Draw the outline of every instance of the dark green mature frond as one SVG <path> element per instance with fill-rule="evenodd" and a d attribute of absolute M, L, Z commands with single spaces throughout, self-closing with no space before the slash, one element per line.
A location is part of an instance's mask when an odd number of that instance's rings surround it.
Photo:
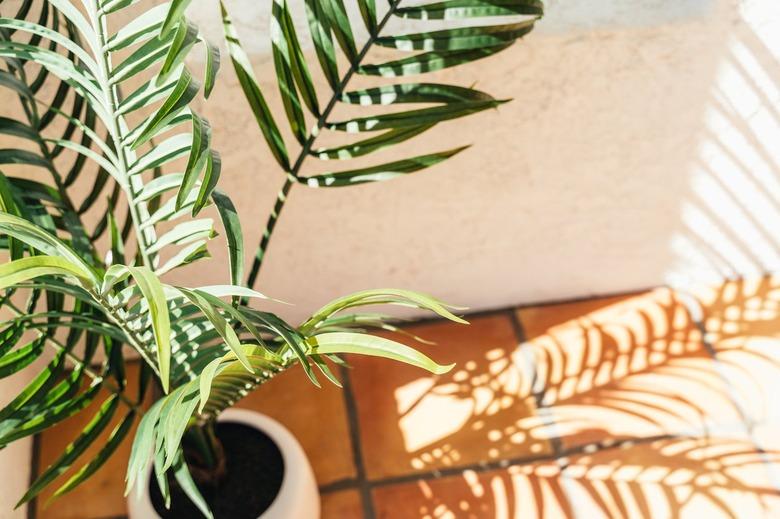
<path fill-rule="evenodd" d="M 472 62 L 502 51 L 532 30 L 536 21 L 544 14 L 540 0 L 454 0 L 409 6 L 402 0 L 389 0 L 387 8 L 378 11 L 374 0 L 358 0 L 361 21 L 368 33 L 367 41 L 358 43 L 353 35 L 358 31 L 340 0 L 305 0 L 310 37 L 317 59 L 315 64 L 307 60 L 295 29 L 287 0 L 273 0 L 270 34 L 274 63 L 286 121 L 300 148 L 297 158 L 291 160 L 289 150 L 275 117 L 268 106 L 224 4 L 221 2 L 224 29 L 232 62 L 242 88 L 268 145 L 286 175 L 286 179 L 260 242 L 248 280 L 249 287 L 254 285 L 276 222 L 292 185 L 298 183 L 313 187 L 340 187 L 385 180 L 426 169 L 451 157 L 463 150 L 463 146 L 357 169 L 337 166 L 325 173 L 306 176 L 301 173 L 307 156 L 326 161 L 345 161 L 380 151 L 418 136 L 440 123 L 494 108 L 504 102 L 476 89 L 454 85 L 416 81 L 380 85 L 372 88 L 348 90 L 349 83 L 355 74 L 388 78 L 403 78 Z M 371 134 L 356 141 L 333 147 L 316 147 L 316 140 L 324 132 Z M 340 103 L 374 107 L 370 116 L 333 120 L 332 112 Z M 394 18 L 420 20 L 422 31 L 406 34 L 385 34 L 388 22 Z M 364 63 L 373 47 L 395 48 L 403 57 L 380 63 Z M 444 20 L 458 22 L 491 20 L 501 16 L 501 22 L 425 31 L 432 21 Z M 376 107 L 424 103 L 424 108 L 378 113 Z M 312 69 L 319 68 L 330 88 L 318 91 L 312 79 Z M 346 69 L 340 71 L 339 62 L 347 63 Z"/>

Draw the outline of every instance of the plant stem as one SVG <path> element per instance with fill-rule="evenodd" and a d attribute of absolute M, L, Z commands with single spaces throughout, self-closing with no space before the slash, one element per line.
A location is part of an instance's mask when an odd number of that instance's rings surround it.
<path fill-rule="evenodd" d="M 155 238 L 152 230 L 148 228 L 144 229 L 140 225 L 150 217 L 145 203 L 136 200 L 135 195 L 142 186 L 142 181 L 138 176 L 128 177 L 130 166 L 129 151 L 122 139 L 122 116 L 117 114 L 119 102 L 117 86 L 110 83 L 110 76 L 112 69 L 111 52 L 103 52 L 101 56 L 96 56 L 96 60 L 100 70 L 99 83 L 112 117 L 109 132 L 112 138 L 119 160 L 118 166 L 123 177 L 127 180 L 127 184 L 122 186 L 128 200 L 128 204 L 137 240 L 138 251 L 144 265 L 154 270 L 154 257 L 148 250 Z M 90 10 L 90 17 L 101 47 L 105 48 L 107 44 L 106 36 L 108 32 L 107 21 L 107 16 L 98 5 L 98 0 L 94 0 Z"/>
<path fill-rule="evenodd" d="M 139 354 L 160 379 L 160 374 L 159 367 L 153 358 L 154 352 L 149 350 L 145 347 L 146 343 L 139 335 L 137 331 L 130 328 L 124 318 L 117 313 L 117 309 L 107 300 L 98 294 L 90 292 L 90 295 L 102 306 L 110 320 L 122 330 L 128 338 L 128 342 Z"/>
<path fill-rule="evenodd" d="M 184 438 L 185 443 L 185 452 L 190 455 L 185 457 L 193 478 L 200 483 L 215 486 L 225 477 L 227 468 L 225 456 L 223 447 L 215 432 L 215 423 L 212 419 L 204 423 L 191 426 L 186 430 Z"/>
<path fill-rule="evenodd" d="M 218 451 L 216 444 L 217 439 L 214 433 L 214 422 L 207 422 L 202 425 L 196 425 L 188 429 L 186 433 L 188 438 L 192 443 L 192 445 L 198 453 L 204 466 L 210 469 L 214 469 L 217 465 Z"/>
<path fill-rule="evenodd" d="M 290 174 L 287 177 L 282 187 L 278 193 L 274 206 L 270 214 L 261 238 L 260 243 L 255 253 L 255 257 L 249 274 L 247 278 L 246 286 L 250 288 L 254 286 L 266 252 L 270 239 L 279 217 L 287 199 L 288 194 L 293 185 L 298 179 Z"/>
<path fill-rule="evenodd" d="M 287 176 L 283 185 L 279 192 L 273 209 L 268 219 L 259 245 L 256 251 L 252 266 L 246 282 L 246 287 L 253 288 L 263 263 L 272 234 L 286 201 L 292 185 L 300 180 L 300 171 L 316 140 L 327 120 L 347 86 L 350 80 L 387 23 L 400 4 L 401 0 L 391 0 L 388 10 L 377 26 L 375 33 L 370 35 L 366 42 L 335 89 L 326 107 L 318 118 L 315 126 L 310 132 L 300 151 L 294 164 Z"/>

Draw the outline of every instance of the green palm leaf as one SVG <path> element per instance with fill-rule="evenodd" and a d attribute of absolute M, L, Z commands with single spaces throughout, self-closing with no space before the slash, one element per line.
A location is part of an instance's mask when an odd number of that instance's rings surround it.
<path fill-rule="evenodd" d="M 225 34 L 236 74 L 268 145 L 287 176 L 259 244 L 247 282 L 250 287 L 254 285 L 277 220 L 292 185 L 298 183 L 314 187 L 337 187 L 391 179 L 399 175 L 424 170 L 454 155 L 461 147 L 358 169 L 345 169 L 305 176 L 301 173 L 307 156 L 323 160 L 344 160 L 375 153 L 418 136 L 438 124 L 493 108 L 504 102 L 476 89 L 454 85 L 413 82 L 399 83 L 352 91 L 346 90 L 354 74 L 393 77 L 414 75 L 472 62 L 504 50 L 531 30 L 544 11 L 539 0 L 457 0 L 402 7 L 402 0 L 390 0 L 383 13 L 379 13 L 374 0 L 358 0 L 361 19 L 370 37 L 360 46 L 356 41 L 354 28 L 342 0 L 306 0 L 305 5 L 310 37 L 314 47 L 320 71 L 328 81 L 330 89 L 322 92 L 316 90 L 310 73 L 316 66 L 307 62 L 292 22 L 292 15 L 287 0 L 273 0 L 270 33 L 275 68 L 286 120 L 300 149 L 295 160 L 291 160 L 289 149 L 274 115 L 267 104 L 223 2 L 221 6 Z M 487 24 L 404 34 L 385 34 L 388 22 L 395 17 L 419 20 L 486 20 L 499 16 L 505 22 L 507 16 L 517 18 L 513 23 Z M 382 106 L 399 104 L 422 103 L 434 106 L 413 110 L 388 112 L 338 121 L 332 120 L 332 112 L 339 103 Z M 325 131 L 355 133 L 384 131 L 386 132 L 355 142 L 330 148 L 315 148 L 315 140 Z M 364 63 L 372 47 L 387 47 L 414 54 L 382 63 Z M 343 73 L 338 71 L 338 47 L 349 65 Z"/>

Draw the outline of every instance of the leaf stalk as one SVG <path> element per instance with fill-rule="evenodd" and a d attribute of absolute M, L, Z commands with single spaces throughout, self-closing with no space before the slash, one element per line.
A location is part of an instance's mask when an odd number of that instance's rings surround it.
<path fill-rule="evenodd" d="M 371 34 L 335 89 L 328 103 L 318 119 L 314 127 L 310 130 L 307 138 L 279 192 L 272 211 L 269 216 L 254 258 L 246 283 L 247 288 L 254 288 L 273 232 L 293 184 L 300 180 L 300 172 L 304 163 L 329 117 L 346 88 L 365 57 L 380 36 L 381 32 L 400 4 L 402 0 L 391 0 L 388 10 L 378 24 L 375 32 Z"/>

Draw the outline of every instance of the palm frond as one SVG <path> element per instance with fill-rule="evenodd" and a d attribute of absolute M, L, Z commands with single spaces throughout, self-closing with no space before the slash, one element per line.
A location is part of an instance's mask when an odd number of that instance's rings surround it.
<path fill-rule="evenodd" d="M 142 419 L 139 431 L 134 441 L 127 477 L 127 494 L 135 487 L 144 488 L 151 472 L 150 465 L 154 464 L 156 474 L 163 474 L 174 466 L 181 453 L 181 440 L 186 428 L 194 423 L 205 423 L 236 402 L 255 388 L 296 363 L 300 363 L 314 384 L 319 384 L 314 374 L 314 367 L 333 383 L 339 384 L 327 361 L 341 363 L 340 354 L 371 355 L 406 363 L 437 374 L 448 372 L 453 366 L 442 366 L 414 349 L 389 339 L 357 332 L 336 332 L 320 330 L 335 314 L 348 308 L 385 303 L 406 305 L 430 310 L 456 321 L 465 322 L 449 312 L 443 303 L 431 297 L 407 291 L 385 290 L 366 291 L 339 299 L 324 307 L 297 330 L 275 316 L 243 306 L 234 307 L 218 298 L 251 295 L 248 291 L 216 290 L 210 286 L 197 290 L 176 289 L 183 297 L 173 297 L 175 312 L 185 315 L 194 313 L 187 301 L 198 307 L 207 318 L 198 324 L 188 323 L 194 333 L 180 343 L 178 351 L 187 355 L 186 345 L 198 344 L 197 365 L 181 373 L 186 380 L 155 405 Z M 203 347 L 210 339 L 214 344 L 207 353 Z M 184 368 L 188 363 L 182 359 L 175 363 Z"/>
<path fill-rule="evenodd" d="M 531 31 L 544 12 L 540 0 L 461 0 L 405 6 L 401 0 L 390 0 L 381 17 L 373 0 L 358 1 L 363 26 L 368 33 L 368 39 L 359 45 L 354 36 L 360 28 L 350 18 L 341 0 L 306 0 L 305 5 L 310 37 L 318 60 L 312 64 L 302 51 L 303 45 L 296 32 L 287 0 L 273 0 L 270 34 L 274 62 L 284 113 L 274 115 L 267 103 L 225 5 L 221 2 L 224 32 L 235 72 L 266 142 L 286 177 L 259 244 L 246 284 L 254 285 L 276 223 L 292 185 L 303 184 L 312 187 L 340 187 L 391 179 L 426 169 L 455 155 L 466 148 L 462 146 L 361 168 L 337 167 L 322 174 L 304 175 L 301 168 L 308 157 L 324 161 L 344 161 L 375 153 L 418 136 L 440 123 L 494 108 L 504 102 L 474 88 L 447 84 L 413 81 L 349 90 L 349 83 L 355 75 L 403 78 L 472 62 L 500 52 Z M 316 147 L 317 138 L 325 132 L 360 134 L 359 140 L 332 147 Z M 405 34 L 385 34 L 389 22 L 395 18 L 420 19 L 421 31 Z M 372 115 L 334 121 L 333 112 L 340 105 L 370 106 Z M 439 20 L 461 22 L 489 20 L 500 16 L 502 22 L 434 30 L 424 30 Z M 379 47 L 394 49 L 405 56 L 379 63 L 366 63 L 371 50 Z M 277 119 L 284 119 L 300 151 L 292 157 Z M 311 77 L 316 68 L 325 77 L 329 88 L 318 90 Z M 423 103 L 423 108 L 377 113 L 382 108 Z M 341 71 L 338 63 L 345 61 L 347 66 Z"/>
<path fill-rule="evenodd" d="M 70 232 L 81 230 L 73 243 L 87 242 L 103 232 L 120 193 L 127 199 L 130 225 L 136 230 L 138 255 L 145 265 L 158 269 L 163 248 L 178 246 L 188 251 L 164 266 L 167 271 L 201 254 L 206 241 L 215 234 L 209 219 L 187 221 L 163 233 L 157 233 L 156 225 L 198 212 L 208 203 L 221 169 L 219 155 L 211 148 L 209 123 L 188 107 L 201 88 L 183 61 L 195 44 L 203 44 L 209 57 L 205 71 L 205 95 L 211 91 L 219 61 L 217 52 L 182 14 L 168 21 L 169 5 L 157 6 L 137 16 L 132 23 L 111 34 L 108 19 L 127 8 L 124 2 L 85 2 L 81 10 L 68 0 L 59 0 L 46 3 L 42 10 L 59 22 L 50 26 L 18 18 L 0 18 L 0 54 L 9 64 L 5 82 L 13 85 L 23 103 L 28 121 L 2 119 L 0 131 L 37 143 L 39 151 L 18 148 L 3 150 L 1 162 L 45 168 L 53 174 L 63 211 L 70 217 L 61 219 Z M 35 64 L 58 79 L 58 94 L 51 100 L 42 99 L 36 89 L 27 85 L 25 69 Z M 96 233 L 87 237 L 71 216 L 89 211 L 108 188 L 109 201 Z M 87 163 L 96 164 L 98 171 L 94 187 L 78 206 L 70 200 L 67 188 L 75 183 Z M 75 162 L 63 179 L 61 165 L 53 163 L 58 153 L 70 150 Z M 184 156 L 188 160 L 183 172 L 161 175 L 161 168 Z M 47 123 L 60 119 L 67 129 L 54 135 L 46 134 Z M 73 97 L 73 110 L 61 109 L 66 97 Z M 40 40 L 51 41 L 51 49 L 35 44 Z M 69 29 L 65 35 L 56 30 L 61 24 Z M 160 36 L 164 22 L 172 29 Z M 45 108 L 43 117 L 36 114 Z"/>

